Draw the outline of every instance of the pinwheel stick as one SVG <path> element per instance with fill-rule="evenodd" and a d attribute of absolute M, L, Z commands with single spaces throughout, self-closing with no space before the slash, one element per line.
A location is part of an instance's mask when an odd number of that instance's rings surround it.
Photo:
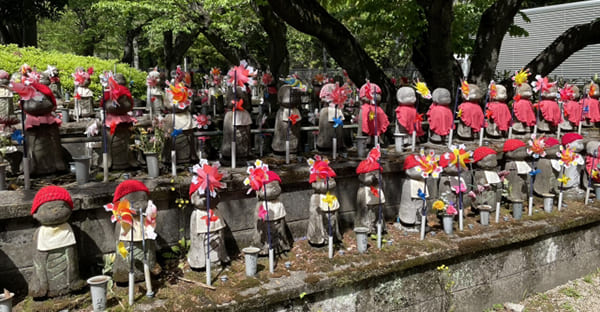
<path fill-rule="evenodd" d="M 377 111 L 378 105 L 376 97 L 376 88 L 374 88 L 372 98 L 373 96 L 373 100 L 372 100 L 375 107 L 374 116 L 374 145 L 375 147 L 379 145 L 378 143 L 379 135 L 379 131 L 377 125 Z"/>
<path fill-rule="evenodd" d="M 338 125 L 337 125 L 335 120 L 337 119 L 337 108 L 334 104 L 334 136 L 332 140 L 332 147 L 333 151 L 332 152 L 332 156 L 333 160 L 336 160 L 337 154 L 337 129 Z"/>
<path fill-rule="evenodd" d="M 377 236 L 377 241 L 378 249 L 382 249 L 382 241 L 383 219 L 383 205 L 381 199 L 382 180 L 381 165 L 381 161 L 379 156 L 378 161 L 379 168 L 378 171 L 378 197 L 379 201 L 378 210 Z"/>
<path fill-rule="evenodd" d="M 595 151 L 594 152 L 594 158 L 592 159 L 590 171 L 588 175 L 588 181 L 586 189 L 585 202 L 586 206 L 588 204 L 589 200 L 590 193 L 592 186 L 592 173 L 596 166 L 596 160 L 598 156 L 598 150 L 597 150 Z"/>
<path fill-rule="evenodd" d="M 564 183 L 565 185 L 564 181 L 560 181 L 560 189 L 558 201 L 558 211 L 560 211 L 562 207 L 563 193 Z M 564 176 L 565 168 L 564 164 L 561 171 L 561 180 Z"/>
<path fill-rule="evenodd" d="M 146 97 L 147 95 L 146 106 L 149 111 L 150 119 L 151 120 L 153 120 L 153 110 L 152 105 L 151 90 L 149 85 L 147 85 L 147 92 Z"/>
<path fill-rule="evenodd" d="M 132 306 L 134 302 L 134 287 L 135 283 L 134 272 L 134 252 L 133 248 L 134 244 L 134 234 L 133 221 L 130 230 L 131 231 L 130 236 L 130 243 L 129 250 L 130 264 L 129 275 L 128 292 L 129 306 Z"/>
<path fill-rule="evenodd" d="M 558 96 L 558 101 L 561 119 L 559 120 L 562 121 L 564 117 L 564 105 L 562 101 L 560 100 L 560 96 Z M 557 126 L 556 138 L 559 140 L 560 140 L 561 134 L 561 123 L 563 122 L 559 122 Z"/>
<path fill-rule="evenodd" d="M 487 114 L 487 109 L 489 101 L 490 94 L 488 89 L 487 95 L 486 93 L 484 108 L 483 112 L 484 114 L 484 118 L 481 125 L 479 135 L 479 146 L 482 146 L 483 144 L 484 134 L 484 130 L 487 118 L 486 116 Z"/>
<path fill-rule="evenodd" d="M 461 184 L 462 179 L 461 176 L 461 169 L 460 158 L 459 160 L 457 156 L 458 183 L 457 181 L 458 196 L 459 216 L 459 230 L 463 232 L 463 214 L 464 216 L 463 207 L 463 200 Z"/>
<path fill-rule="evenodd" d="M 176 112 L 175 107 L 176 105 L 172 103 L 172 110 L 173 126 L 172 131 L 171 161 L 171 165 L 172 173 L 171 171 L 172 176 L 177 176 L 176 160 L 176 146 L 175 148 L 176 143 L 176 139 L 177 135 L 174 135 L 175 131 L 176 124 L 175 119 L 176 121 Z"/>
<path fill-rule="evenodd" d="M 331 203 L 327 203 L 328 205 L 328 251 L 328 255 L 330 259 L 333 258 L 333 238 L 332 234 L 331 213 Z M 326 191 L 329 192 L 329 175 L 327 175 L 326 180 Z"/>
<path fill-rule="evenodd" d="M 152 289 L 152 285 L 150 275 L 150 271 L 147 258 L 147 253 L 145 239 L 144 213 L 141 206 L 139 210 L 140 218 L 140 224 L 142 236 L 143 263 L 144 267 L 144 275 L 146 287 L 146 296 L 150 298 L 154 296 L 154 293 Z"/>
<path fill-rule="evenodd" d="M 292 98 L 291 100 L 292 87 L 290 90 L 288 97 L 289 102 L 288 111 L 286 138 L 285 145 L 285 156 L 286 164 L 290 164 L 290 137 L 291 117 L 292 114 L 291 107 Z"/>
<path fill-rule="evenodd" d="M 31 188 L 30 181 L 30 165 L 28 155 L 27 145 L 26 132 L 26 128 L 25 124 L 26 116 L 24 109 L 24 101 L 20 99 L 21 111 L 21 121 L 23 137 L 23 142 L 22 140 L 23 148 L 23 161 L 24 183 L 24 189 L 28 190 Z"/>
<path fill-rule="evenodd" d="M 454 130 L 455 128 L 455 124 L 454 124 L 456 117 L 458 104 L 458 100 L 459 94 L 461 91 L 460 84 L 457 89 L 457 92 L 455 96 L 455 101 L 454 105 L 453 116 L 452 127 L 449 135 L 448 148 L 449 148 L 452 146 Z"/>
<path fill-rule="evenodd" d="M 234 82 L 233 91 L 234 95 L 233 112 L 233 121 L 232 123 L 233 127 L 231 149 L 231 167 L 234 168 L 236 167 L 236 154 L 237 144 L 236 123 L 236 114 L 237 108 L 236 110 L 237 102 L 237 72 L 234 67 Z"/>
<path fill-rule="evenodd" d="M 426 199 L 427 197 L 427 182 L 428 178 L 425 178 L 424 186 L 424 190 L 423 203 L 421 215 L 421 222 L 420 235 L 420 239 L 423 240 L 425 239 L 425 235 L 427 211 Z"/>
<path fill-rule="evenodd" d="M 103 117 L 102 122 L 102 126 L 103 148 L 103 182 L 108 182 L 108 177 L 109 173 L 108 166 L 108 146 L 107 137 L 108 135 L 106 131 L 106 110 L 105 91 L 104 84 L 102 87 L 102 113 Z"/>
<path fill-rule="evenodd" d="M 578 127 L 578 134 L 581 134 L 582 126 L 583 121 L 585 120 L 584 116 L 585 110 L 585 103 L 586 95 L 584 95 L 582 99 L 581 112 L 581 116 Z"/>
<path fill-rule="evenodd" d="M 209 189 L 210 182 L 208 177 L 206 177 L 207 184 L 205 193 L 206 195 L 206 203 L 207 229 L 206 252 L 205 257 L 206 255 L 206 284 L 210 286 L 212 281 L 211 274 L 211 270 L 210 247 L 210 225 L 211 221 L 210 208 L 210 187 Z"/>
<path fill-rule="evenodd" d="M 265 200 L 264 201 L 266 215 L 267 235 L 268 242 L 269 262 L 269 269 L 270 273 L 274 273 L 274 251 L 272 245 L 272 241 L 270 225 L 269 216 L 268 204 L 267 195 L 266 185 L 263 185 L 263 191 Z"/>
<path fill-rule="evenodd" d="M 540 110 L 541 106 L 540 108 L 541 103 L 538 100 L 538 104 L 536 110 L 536 122 L 534 126 L 533 134 L 536 135 L 537 135 L 538 123 L 540 119 L 539 116 Z M 535 93 L 533 93 L 532 98 L 533 101 L 531 102 L 535 102 Z M 541 94 L 541 90 L 540 88 L 540 92 Z M 540 98 L 541 100 L 541 95 Z M 541 86 L 540 87 L 541 89 Z"/>
<path fill-rule="evenodd" d="M 535 160 L 532 160 L 532 172 L 530 172 L 530 186 L 529 190 L 528 209 L 528 216 L 532 216 L 533 208 L 533 190 L 535 178 L 536 170 L 536 164 Z"/>

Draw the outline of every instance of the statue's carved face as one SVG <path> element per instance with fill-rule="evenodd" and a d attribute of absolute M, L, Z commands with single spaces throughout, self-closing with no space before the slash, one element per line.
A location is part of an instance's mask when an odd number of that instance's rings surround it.
<path fill-rule="evenodd" d="M 316 193 L 324 194 L 336 188 L 336 183 L 335 179 L 331 178 L 330 178 L 327 183 L 325 180 L 320 180 L 316 181 L 311 184 L 312 188 L 316 191 Z"/>
<path fill-rule="evenodd" d="M 444 88 L 438 88 L 434 90 L 432 94 L 432 98 L 433 102 L 443 105 L 450 105 L 451 101 L 451 96 L 450 91 Z"/>
<path fill-rule="evenodd" d="M 61 200 L 47 202 L 39 206 L 36 212 L 33 217 L 43 225 L 56 225 L 61 224 L 67 222 L 71 215 L 72 211 L 68 204 Z"/>
<path fill-rule="evenodd" d="M 497 165 L 497 159 L 496 155 L 492 154 L 486 156 L 475 164 L 477 166 L 480 168 L 485 169 L 491 169 L 496 167 Z"/>

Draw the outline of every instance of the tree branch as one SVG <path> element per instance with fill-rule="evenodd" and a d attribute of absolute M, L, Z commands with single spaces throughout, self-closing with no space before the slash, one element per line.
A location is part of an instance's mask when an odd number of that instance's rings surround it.
<path fill-rule="evenodd" d="M 600 18 L 585 24 L 581 24 L 573 26 L 564 32 L 531 61 L 525 67 L 530 69 L 533 78 L 537 74 L 545 76 L 550 73 L 570 56 L 588 45 L 600 43 Z"/>
<path fill-rule="evenodd" d="M 483 12 L 480 22 L 471 60 L 471 66 L 468 75 L 468 80 L 477 84 L 481 87 L 485 88 L 494 75 L 498 61 L 498 58 L 504 36 L 513 22 L 514 17 L 519 11 L 523 0 L 498 0 Z"/>
<path fill-rule="evenodd" d="M 287 47 L 287 30 L 285 22 L 275 15 L 271 7 L 268 3 L 260 2 L 254 0 L 251 2 L 256 13 L 260 18 L 260 24 L 267 34 L 269 39 L 267 52 L 269 67 L 274 77 L 286 76 L 289 72 L 289 67 L 290 63 L 289 54 Z"/>

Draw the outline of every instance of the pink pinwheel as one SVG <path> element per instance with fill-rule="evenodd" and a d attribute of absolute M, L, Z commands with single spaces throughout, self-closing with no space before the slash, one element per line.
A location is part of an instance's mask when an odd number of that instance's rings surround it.
<path fill-rule="evenodd" d="M 271 73 L 269 72 L 265 72 L 262 77 L 261 82 L 264 86 L 268 86 L 272 84 L 273 82 L 273 77 Z"/>
<path fill-rule="evenodd" d="M 29 100 L 35 97 L 36 97 L 36 90 L 33 86 L 27 85 L 23 83 L 11 82 L 9 85 L 10 89 L 15 93 L 19 94 L 19 97 L 23 100 Z"/>
<path fill-rule="evenodd" d="M 218 170 L 220 166 L 219 162 L 213 163 L 213 167 L 209 165 L 207 159 L 201 159 L 199 164 L 194 165 L 192 170 L 195 175 L 192 179 L 192 184 L 198 187 L 197 192 L 201 195 L 205 194 L 207 187 L 209 188 L 210 196 L 215 197 L 217 196 L 216 189 L 222 189 L 224 186 L 221 180 L 223 176 Z"/>
<path fill-rule="evenodd" d="M 198 115 L 194 115 L 194 119 L 195 125 L 198 129 L 199 128 L 207 129 L 208 127 L 211 123 L 211 116 L 209 115 L 200 114 Z"/>
<path fill-rule="evenodd" d="M 259 191 L 268 179 L 268 175 L 267 173 L 269 170 L 267 164 L 263 164 L 261 160 L 256 160 L 254 165 L 247 168 L 247 173 L 250 175 L 243 181 L 244 185 L 250 186 L 250 189 L 248 189 L 247 194 L 249 194 L 252 190 Z"/>
<path fill-rule="evenodd" d="M 251 66 L 247 66 L 247 63 L 241 61 L 239 66 L 235 66 L 229 70 L 228 74 L 229 78 L 228 83 L 232 85 L 237 82 L 237 86 L 244 87 L 246 83 L 252 84 L 252 76 L 255 75 L 255 71 Z"/>
<path fill-rule="evenodd" d="M 565 167 L 565 168 L 569 168 L 571 166 L 581 165 L 584 164 L 584 161 L 580 154 L 575 153 L 574 148 L 569 147 L 565 148 L 564 149 L 562 145 L 560 147 L 560 152 L 557 152 L 557 156 L 560 158 L 558 162 L 558 164 Z"/>
<path fill-rule="evenodd" d="M 324 180 L 328 178 L 332 178 L 336 177 L 336 173 L 333 170 L 329 165 L 329 159 L 324 159 L 319 155 L 315 155 L 314 159 L 310 158 L 306 161 L 309 165 L 310 169 L 309 183 L 312 183 L 316 181 Z"/>
<path fill-rule="evenodd" d="M 466 192 L 467 189 L 466 186 L 464 182 L 461 182 L 457 185 L 455 185 L 451 186 L 452 190 L 457 194 Z"/>
<path fill-rule="evenodd" d="M 529 148 L 527 148 L 527 153 L 533 157 L 537 159 L 537 158 L 544 157 L 546 156 L 545 145 L 545 138 L 543 135 L 538 138 L 535 133 L 531 135 L 531 140 L 528 141 L 529 145 Z"/>
<path fill-rule="evenodd" d="M 330 92 L 329 98 L 330 102 L 339 107 L 340 109 L 343 108 L 344 104 L 347 100 L 348 96 L 351 92 L 349 89 L 344 86 L 339 86 L 339 84 L 336 84 L 334 89 Z"/>
<path fill-rule="evenodd" d="M 571 85 L 565 84 L 563 88 L 559 89 L 560 100 L 563 102 L 566 102 L 573 99 L 574 97 L 574 91 Z"/>
<path fill-rule="evenodd" d="M 536 75 L 536 81 L 532 83 L 533 89 L 537 92 L 550 92 L 552 87 L 556 84 L 554 83 L 556 82 L 552 83 L 549 82 L 547 77 L 541 77 L 541 75 Z"/>
<path fill-rule="evenodd" d="M 89 79 L 90 77 L 91 76 L 87 73 L 89 72 L 84 71 L 81 68 L 77 69 L 75 73 L 71 74 L 74 79 L 74 85 L 76 86 L 80 86 L 84 85 L 85 81 Z"/>
<path fill-rule="evenodd" d="M 145 216 L 144 225 L 147 226 L 156 227 L 157 208 L 154 203 L 150 200 L 149 199 L 147 207 L 145 211 Z"/>

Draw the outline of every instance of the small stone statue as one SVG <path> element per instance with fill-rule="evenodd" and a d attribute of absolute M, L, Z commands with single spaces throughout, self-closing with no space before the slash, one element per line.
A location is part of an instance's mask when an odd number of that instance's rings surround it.
<path fill-rule="evenodd" d="M 491 210 L 496 208 L 496 204 L 501 198 L 502 193 L 501 192 L 502 186 L 500 178 L 497 171 L 497 155 L 496 151 L 488 147 L 483 146 L 476 149 L 473 154 L 473 162 L 476 168 L 474 175 L 474 191 L 475 197 L 472 204 L 472 207 L 478 210 Z"/>
<path fill-rule="evenodd" d="M 315 159 L 309 159 L 310 173 L 309 181 L 315 193 L 311 195 L 309 206 L 309 218 L 306 236 L 311 244 L 316 245 L 322 245 L 328 242 L 329 230 L 335 241 L 341 241 L 341 236 L 339 232 L 338 211 L 340 207 L 339 201 L 335 195 L 331 193 L 336 189 L 335 173 L 329 166 L 327 159 L 321 159 L 320 155 L 315 155 Z"/>
<path fill-rule="evenodd" d="M 502 85 L 492 83 L 490 87 L 490 101 L 487 106 L 488 122 L 486 129 L 486 134 L 492 138 L 496 138 L 505 137 L 511 125 L 511 120 L 512 118 L 511 113 L 506 103 L 507 97 L 507 89 Z"/>
<path fill-rule="evenodd" d="M 557 87 L 553 83 L 548 89 L 542 87 L 541 94 L 541 99 L 538 104 L 538 109 L 540 109 L 540 118 L 537 124 L 538 128 L 538 131 L 545 132 L 556 132 L 556 127 L 563 121 L 562 114 L 561 110 L 556 100 L 557 91 Z"/>
<path fill-rule="evenodd" d="M 354 222 L 355 227 L 365 227 L 369 229 L 369 233 L 377 233 L 376 225 L 378 221 L 379 206 L 385 204 L 385 195 L 383 189 L 383 183 L 380 172 L 382 168 L 379 163 L 380 153 L 379 146 L 375 146 L 369 153 L 368 158 L 360 162 L 356 170 L 360 182 L 360 186 L 357 193 L 357 209 Z M 385 222 L 382 222 L 383 226 L 382 230 L 385 230 Z"/>
<path fill-rule="evenodd" d="M 193 119 L 190 112 L 192 93 L 181 81 L 177 81 L 173 84 L 169 84 L 166 90 L 166 96 L 167 100 L 163 105 L 169 113 L 165 116 L 164 122 L 166 132 L 172 134 L 166 141 L 165 147 L 163 155 L 163 160 L 169 164 L 171 161 L 171 153 L 170 153 L 175 143 L 176 159 L 177 164 L 192 162 L 196 157 L 195 146 L 196 148 L 196 140 L 193 133 L 194 125 Z"/>
<path fill-rule="evenodd" d="M 275 130 L 271 147 L 274 152 L 281 154 L 286 153 L 286 141 L 289 141 L 289 148 L 290 154 L 296 154 L 298 150 L 300 137 L 300 124 L 299 122 L 302 118 L 300 112 L 297 107 L 300 106 L 301 96 L 305 91 L 301 89 L 295 88 L 288 84 L 286 84 L 279 88 L 277 96 L 280 107 L 277 112 L 275 123 Z"/>
<path fill-rule="evenodd" d="M 527 182 L 529 173 L 532 169 L 526 160 L 528 157 L 526 144 L 522 141 L 517 139 L 509 139 L 505 141 L 503 148 L 506 163 L 504 169 L 509 172 L 506 178 L 508 181 L 508 194 L 507 198 L 509 202 L 526 202 L 528 199 L 528 187 Z"/>
<path fill-rule="evenodd" d="M 9 86 L 10 80 L 9 82 L 10 77 L 9 73 L 3 70 L 0 70 L 0 118 L 7 118 L 13 115 L 14 113 L 13 98 L 13 94 Z"/>
<path fill-rule="evenodd" d="M 149 192 L 148 188 L 142 182 L 135 180 L 125 180 L 118 185 L 115 191 L 112 204 L 117 207 L 121 201 L 128 201 L 132 212 L 132 229 L 127 230 L 122 227 L 120 222 L 115 225 L 116 245 L 116 250 L 117 254 L 113 266 L 113 280 L 118 283 L 123 283 L 128 281 L 128 275 L 130 268 L 130 257 L 125 258 L 120 255 L 122 247 L 129 252 L 132 239 L 133 241 L 134 271 L 135 282 L 144 280 L 144 245 L 145 243 L 146 257 L 149 267 L 155 275 L 161 271 L 156 261 L 156 245 L 155 243 L 156 233 L 154 232 L 155 220 L 154 218 L 154 226 L 145 220 L 152 215 L 151 211 L 153 210 L 155 219 L 156 207 L 148 200 Z M 145 210 L 147 215 L 144 219 L 144 227 L 141 226 L 139 213 Z M 144 240 L 142 240 L 142 231 L 144 231 Z M 133 240 L 131 233 L 133 230 Z"/>
<path fill-rule="evenodd" d="M 584 108 L 584 118 L 590 127 L 589 123 L 593 123 L 600 122 L 600 104 L 599 102 L 600 92 L 598 84 L 592 82 L 585 85 L 583 95 L 581 101 Z"/>
<path fill-rule="evenodd" d="M 39 190 L 34 197 L 31 214 L 42 225 L 35 231 L 32 242 L 35 249 L 32 256 L 33 260 L 33 274 L 29 286 L 29 295 L 35 298 L 54 297 L 67 294 L 72 291 L 76 291 L 85 287 L 85 282 L 79 278 L 79 265 L 75 236 L 71 227 L 68 223 L 73 207 L 73 202 L 68 191 L 61 187 L 50 185 Z"/>
<path fill-rule="evenodd" d="M 251 108 L 251 101 L 246 84 L 252 82 L 250 76 L 254 73 L 252 68 L 248 69 L 243 65 L 233 67 L 229 72 L 229 83 L 233 87 L 227 90 L 227 98 L 225 101 L 225 107 L 229 109 L 225 114 L 223 124 L 223 139 L 221 147 L 222 158 L 231 160 L 231 145 L 233 141 L 234 121 L 235 114 L 236 159 L 241 160 L 247 159 L 250 153 L 251 145 L 251 138 L 250 129 L 252 121 L 249 111 Z M 234 90 L 233 86 L 236 86 Z"/>
<path fill-rule="evenodd" d="M 125 77 L 121 74 L 117 74 L 108 78 L 108 84 L 109 90 L 105 92 L 101 105 L 106 105 L 106 126 L 110 128 L 108 135 L 108 166 L 114 169 L 125 169 L 136 165 L 135 159 L 129 147 L 132 134 L 132 127 L 136 120 L 128 114 L 132 109 L 134 104 L 133 99 L 129 90 L 125 85 Z"/>
<path fill-rule="evenodd" d="M 49 84 L 48 86 L 52 91 L 57 101 L 57 105 L 62 105 L 63 95 L 62 88 L 60 80 L 59 71 L 56 67 L 49 65 L 47 65 L 47 70 L 42 73 L 49 79 Z"/>
<path fill-rule="evenodd" d="M 276 255 L 288 251 L 292 248 L 293 240 L 289 234 L 289 230 L 285 221 L 286 211 L 284 205 L 279 199 L 281 192 L 281 178 L 274 172 L 267 169 L 266 174 L 267 176 L 261 189 L 256 192 L 258 201 L 255 209 L 258 213 L 254 238 L 254 246 L 258 246 L 261 250 L 258 254 L 263 255 L 268 255 L 269 246 L 268 235 L 269 236 L 267 222 L 269 223 L 272 247 Z M 268 222 L 266 218 L 267 212 L 268 208 Z"/>
<path fill-rule="evenodd" d="M 360 112 L 359 124 L 362 133 L 370 138 L 376 135 L 379 136 L 386 132 L 389 125 L 388 117 L 380 106 L 374 103 L 381 103 L 381 90 L 379 86 L 373 83 L 367 82 L 360 88 L 359 93 L 360 100 L 362 104 Z"/>
<path fill-rule="evenodd" d="M 73 75 L 74 80 L 75 88 L 74 100 L 77 100 L 77 104 L 75 107 L 75 114 L 81 116 L 86 116 L 86 117 L 94 115 L 93 98 L 93 92 L 89 88 L 91 81 L 90 77 L 93 73 L 93 68 L 90 67 L 86 72 L 83 67 L 78 67 Z"/>
<path fill-rule="evenodd" d="M 12 90 L 20 95 L 26 115 L 25 123 L 27 148 L 31 165 L 31 175 L 44 175 L 67 171 L 67 162 L 63 155 L 63 151 L 60 141 L 59 125 L 63 122 L 55 116 L 54 112 L 56 108 L 56 101 L 52 92 L 47 86 L 38 82 L 39 75 L 33 71 L 24 75 L 22 79 L 25 83 L 17 82 L 12 82 Z"/>
<path fill-rule="evenodd" d="M 148 92 L 150 107 L 152 109 L 153 115 L 160 115 L 165 107 L 164 93 L 161 87 L 161 78 L 159 73 L 156 67 L 151 71 L 149 72 L 146 81 Z"/>
<path fill-rule="evenodd" d="M 200 164 L 193 167 L 194 176 L 189 191 L 191 202 L 194 207 L 190 221 L 190 237 L 191 243 L 188 255 L 188 262 L 193 269 L 203 269 L 206 265 L 206 251 L 207 233 L 210 233 L 210 263 L 221 262 L 221 264 L 228 263 L 230 260 L 226 250 L 224 235 L 225 223 L 219 215 L 217 207 L 219 200 L 217 190 L 226 187 L 220 180 L 223 175 L 218 172 L 219 164 L 218 162 L 210 166 L 207 160 L 201 159 Z M 210 204 L 209 216 L 206 209 L 207 201 L 207 196 L 210 196 Z M 208 185 L 210 195 L 208 195 L 206 191 Z"/>
<path fill-rule="evenodd" d="M 320 99 L 327 104 L 320 110 L 319 117 L 319 133 L 317 137 L 317 147 L 321 150 L 332 150 L 333 138 L 336 137 L 337 150 L 341 150 L 343 147 L 343 121 L 345 118 L 341 109 L 348 98 L 350 90 L 344 86 L 339 87 L 339 84 L 327 83 L 320 89 Z"/>
<path fill-rule="evenodd" d="M 436 197 L 444 197 L 448 202 L 452 202 L 457 209 L 459 208 L 458 202 L 460 196 L 458 190 L 462 193 L 462 205 L 463 209 L 471 205 L 471 198 L 467 194 L 467 186 L 472 184 L 472 174 L 464 168 L 461 167 L 460 174 L 460 178 L 459 180 L 458 161 L 456 155 L 452 152 L 447 152 L 440 155 L 439 165 L 443 170 L 438 182 L 438 188 L 437 193 L 433 192 L 431 193 Z M 458 148 L 464 150 L 464 145 Z"/>
<path fill-rule="evenodd" d="M 566 85 L 561 91 L 561 98 L 563 98 L 563 93 L 564 91 L 564 96 L 563 103 L 565 119 L 563 121 L 560 126 L 562 130 L 571 131 L 577 128 L 582 120 L 582 105 L 579 101 L 580 95 L 580 91 L 578 87 L 574 85 Z"/>
<path fill-rule="evenodd" d="M 484 115 L 480 103 L 482 97 L 482 93 L 477 85 L 473 84 L 468 84 L 468 88 L 463 88 L 462 92 L 462 96 L 465 102 L 461 103 L 458 107 L 458 117 L 459 121 L 457 129 L 457 133 L 458 137 L 467 140 L 473 140 L 475 137 L 475 133 L 479 133 L 484 125 Z M 484 135 L 482 133 L 478 135 Z"/>
<path fill-rule="evenodd" d="M 571 148 L 575 154 L 575 160 L 582 160 L 575 165 L 574 164 L 564 169 L 564 175 L 569 178 L 565 185 L 563 183 L 563 191 L 567 191 L 567 196 L 574 197 L 578 197 L 584 195 L 584 191 L 581 188 L 581 178 L 584 167 L 583 158 L 578 153 L 584 150 L 583 136 L 576 133 L 567 133 L 562 137 L 561 141 L 563 148 Z M 561 177 L 560 166 L 557 163 L 555 167 Z"/>
<path fill-rule="evenodd" d="M 413 231 L 417 230 L 421 223 L 421 213 L 423 206 L 423 200 L 420 196 L 421 194 L 425 194 L 425 198 L 430 198 L 430 193 L 426 185 L 426 181 L 423 175 L 422 165 L 412 153 L 405 158 L 403 168 L 407 177 L 402 180 L 401 199 L 398 215 L 403 228 Z"/>
<path fill-rule="evenodd" d="M 425 133 L 422 128 L 422 116 L 418 114 L 418 112 L 415 106 L 417 101 L 416 95 L 414 89 L 411 87 L 401 87 L 396 94 L 396 98 L 398 102 L 398 105 L 395 111 L 397 121 L 396 126 L 398 129 L 396 132 L 402 135 L 412 135 L 416 130 L 416 136 L 419 137 L 424 135 Z"/>
<path fill-rule="evenodd" d="M 534 193 L 540 196 L 550 196 L 548 194 L 558 194 L 559 190 L 558 191 L 559 184 L 557 181 L 559 171 L 553 168 L 553 167 L 558 165 L 558 158 L 557 153 L 560 153 L 559 146 L 560 148 L 560 142 L 556 139 L 552 137 L 546 137 L 543 139 L 546 156 L 540 158 L 537 162 L 536 166 L 539 171 L 535 177 L 533 188 Z"/>
<path fill-rule="evenodd" d="M 429 122 L 429 127 L 430 131 L 429 136 L 429 140 L 433 143 L 440 144 L 444 142 L 446 137 L 448 136 L 454 126 L 453 113 L 450 107 L 451 101 L 451 96 L 449 91 L 444 88 L 438 88 L 433 91 L 432 96 L 433 102 L 427 113 L 427 118 Z"/>
<path fill-rule="evenodd" d="M 589 179 L 589 175 L 592 175 L 591 183 L 596 184 L 600 182 L 600 175 L 598 169 L 600 165 L 600 141 L 595 140 L 593 141 L 589 141 L 586 145 L 585 168 L 585 173 L 583 181 L 587 188 Z M 592 174 L 592 169 L 594 171 Z"/>
<path fill-rule="evenodd" d="M 512 128 L 514 133 L 519 134 L 523 134 L 531 131 L 531 127 L 536 124 L 536 117 L 531 100 L 530 100 L 533 94 L 531 87 L 528 83 L 525 82 L 520 85 L 516 87 L 516 95 L 514 99 L 513 106 L 514 117 L 515 119 Z"/>

